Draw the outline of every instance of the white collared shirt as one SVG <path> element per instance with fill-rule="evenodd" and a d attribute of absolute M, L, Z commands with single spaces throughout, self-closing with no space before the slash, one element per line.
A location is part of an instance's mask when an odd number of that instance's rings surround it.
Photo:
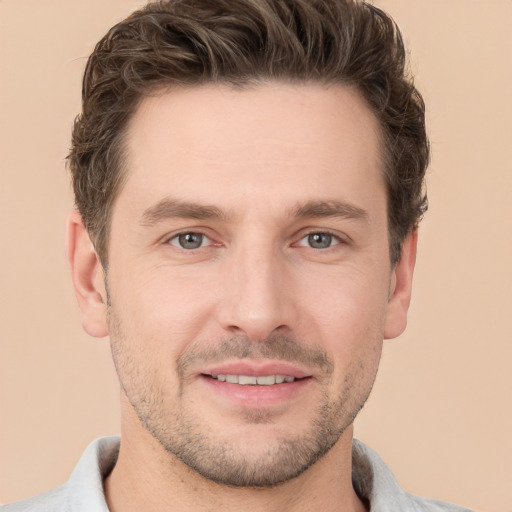
<path fill-rule="evenodd" d="M 109 512 L 103 489 L 103 481 L 113 468 L 117 460 L 120 444 L 120 436 L 111 436 L 98 439 L 89 445 L 66 483 L 59 487 L 41 495 L 1 507 L 1 512 Z M 376 453 L 359 441 L 353 440 L 353 485 L 360 497 L 370 503 L 371 512 L 471 512 L 471 510 L 439 501 L 414 496 L 403 491 L 389 469 Z"/>

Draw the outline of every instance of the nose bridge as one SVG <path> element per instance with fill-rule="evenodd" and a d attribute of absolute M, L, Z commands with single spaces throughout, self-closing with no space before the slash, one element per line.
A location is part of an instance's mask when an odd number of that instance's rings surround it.
<path fill-rule="evenodd" d="M 240 243 L 234 250 L 226 262 L 225 286 L 222 301 L 220 318 L 224 328 L 236 334 L 241 334 L 258 341 L 266 338 L 274 331 L 280 328 L 289 327 L 292 322 L 293 306 L 289 299 L 290 295 L 286 276 L 284 256 L 271 241 L 253 238 Z"/>

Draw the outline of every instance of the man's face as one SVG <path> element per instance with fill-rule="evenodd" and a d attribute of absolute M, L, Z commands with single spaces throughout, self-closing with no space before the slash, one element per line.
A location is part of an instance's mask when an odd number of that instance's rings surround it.
<path fill-rule="evenodd" d="M 340 86 L 266 84 L 240 90 L 212 86 L 173 90 L 144 100 L 130 122 L 126 148 L 127 180 L 114 206 L 108 251 L 109 329 L 115 362 L 130 416 L 168 451 L 206 477 L 230 485 L 270 486 L 297 476 L 329 450 L 351 423 L 369 394 L 377 370 L 395 278 L 389 263 L 385 188 L 380 157 L 378 124 L 356 91 Z"/>

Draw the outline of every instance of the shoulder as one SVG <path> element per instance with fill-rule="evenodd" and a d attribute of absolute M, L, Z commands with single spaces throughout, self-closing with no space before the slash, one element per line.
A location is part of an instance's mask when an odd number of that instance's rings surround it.
<path fill-rule="evenodd" d="M 110 472 L 116 462 L 119 450 L 120 439 L 117 435 L 98 439 L 88 446 L 67 482 L 59 487 L 38 496 L 0 507 L 0 512 L 70 512 L 74 510 L 82 510 L 94 512 L 109 512 L 103 491 L 103 480 Z"/>
<path fill-rule="evenodd" d="M 467 508 L 441 501 L 412 495 L 407 495 L 410 501 L 411 505 L 411 511 L 418 512 L 474 512 Z"/>
<path fill-rule="evenodd" d="M 24 500 L 5 505 L 0 507 L 0 512 L 66 512 L 70 510 L 67 498 L 66 485 L 63 485 L 52 490 L 40 495 Z"/>
<path fill-rule="evenodd" d="M 437 500 L 421 497 L 409 494 L 401 488 L 391 471 L 379 456 L 369 447 L 354 439 L 352 455 L 353 461 L 352 473 L 354 489 L 369 504 L 372 511 L 385 512 L 473 512 L 469 509 Z"/>

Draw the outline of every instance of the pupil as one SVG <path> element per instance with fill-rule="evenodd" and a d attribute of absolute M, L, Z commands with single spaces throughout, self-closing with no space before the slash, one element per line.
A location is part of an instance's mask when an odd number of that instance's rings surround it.
<path fill-rule="evenodd" d="M 187 233 L 179 236 L 179 242 L 182 247 L 186 249 L 195 249 L 200 247 L 203 239 L 203 235 L 199 233 Z"/>
<path fill-rule="evenodd" d="M 332 236 L 327 233 L 316 233 L 308 236 L 308 241 L 311 247 L 316 248 L 322 249 L 330 247 L 332 240 Z"/>

